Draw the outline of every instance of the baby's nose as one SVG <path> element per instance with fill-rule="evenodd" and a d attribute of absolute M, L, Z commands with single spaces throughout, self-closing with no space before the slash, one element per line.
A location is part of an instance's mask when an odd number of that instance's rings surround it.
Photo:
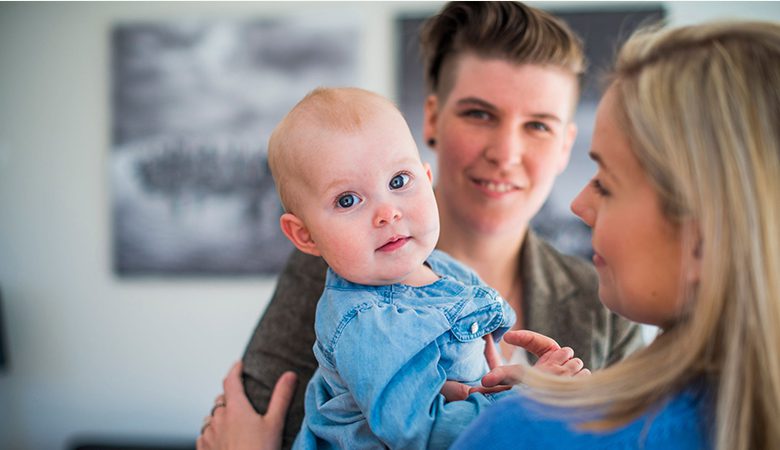
<path fill-rule="evenodd" d="M 400 209 L 394 205 L 389 203 L 386 203 L 379 206 L 376 210 L 374 221 L 374 226 L 381 226 L 394 223 L 399 220 L 402 216 Z"/>

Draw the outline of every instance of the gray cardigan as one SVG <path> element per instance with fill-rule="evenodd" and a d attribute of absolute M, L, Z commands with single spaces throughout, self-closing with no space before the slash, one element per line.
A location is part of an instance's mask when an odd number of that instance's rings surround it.
<path fill-rule="evenodd" d="M 578 258 L 561 254 L 530 231 L 526 236 L 521 255 L 521 268 L 528 268 L 520 273 L 523 290 L 523 327 L 546 335 L 556 340 L 560 345 L 572 347 L 576 356 L 583 360 L 586 367 L 592 370 L 600 369 L 621 359 L 643 344 L 639 326 L 612 313 L 601 304 L 597 296 L 598 280 L 592 265 Z M 279 278 L 275 292 L 246 349 L 244 356 L 244 383 L 247 394 L 256 410 L 262 413 L 266 411 L 272 390 L 277 379 L 284 371 L 293 370 L 298 374 L 298 385 L 285 425 L 283 448 L 289 448 L 300 428 L 304 414 L 303 402 L 306 385 L 318 366 L 311 349 L 315 342 L 314 323 L 316 304 L 323 290 L 327 266 L 322 258 L 310 256 L 295 250 Z"/>

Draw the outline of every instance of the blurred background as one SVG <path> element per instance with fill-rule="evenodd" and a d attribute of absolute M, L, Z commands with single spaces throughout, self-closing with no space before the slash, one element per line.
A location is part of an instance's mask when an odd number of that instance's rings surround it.
<path fill-rule="evenodd" d="M 320 84 L 350 84 L 373 90 L 394 99 L 408 117 L 418 142 L 422 96 L 414 33 L 420 21 L 440 8 L 440 2 L 0 3 L 0 449 L 73 449 L 94 444 L 193 448 L 204 415 L 208 414 L 227 368 L 240 356 L 273 291 L 278 263 L 288 250 L 274 228 L 278 206 L 263 165 L 266 133 L 304 93 Z M 530 2 L 564 17 L 602 52 L 590 58 L 597 67 L 610 59 L 613 44 L 643 17 L 663 16 L 671 26 L 732 17 L 780 21 L 780 2 Z M 568 202 L 592 172 L 585 153 L 598 90 L 584 94 L 577 120 L 581 130 L 569 172 L 560 177 L 546 214 L 569 225 Z M 586 256 L 588 249 L 577 244 L 581 231 L 558 226 L 544 231 L 562 247 Z M 201 169 L 210 163 L 225 170 L 257 165 L 257 170 L 215 177 Z"/>

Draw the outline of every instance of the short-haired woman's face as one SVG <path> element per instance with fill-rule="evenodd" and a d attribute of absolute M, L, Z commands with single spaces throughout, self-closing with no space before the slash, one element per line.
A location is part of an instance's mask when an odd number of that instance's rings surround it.
<path fill-rule="evenodd" d="M 572 203 L 572 210 L 592 229 L 593 261 L 599 276 L 599 298 L 609 309 L 634 321 L 662 326 L 674 320 L 681 304 L 682 269 L 692 263 L 692 258 L 683 258 L 681 228 L 668 220 L 662 213 L 660 201 L 654 187 L 632 151 L 628 140 L 616 119 L 614 92 L 610 88 L 598 108 L 592 143 L 591 157 L 598 163 L 598 172 Z"/>
<path fill-rule="evenodd" d="M 518 232 L 524 230 L 531 218 L 539 211 L 549 194 L 556 176 L 565 168 L 577 130 L 571 120 L 578 83 L 573 75 L 556 68 L 533 65 L 518 65 L 499 59 L 483 59 L 467 53 L 458 60 L 452 87 L 445 100 L 431 95 L 426 102 L 425 138 L 437 140 L 433 150 L 437 152 L 436 193 L 442 220 L 478 233 Z"/>

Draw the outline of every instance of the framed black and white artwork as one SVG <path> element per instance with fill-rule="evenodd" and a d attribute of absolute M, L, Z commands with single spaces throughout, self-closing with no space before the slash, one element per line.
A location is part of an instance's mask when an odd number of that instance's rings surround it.
<path fill-rule="evenodd" d="M 310 90 L 321 85 L 357 85 L 359 24 L 350 18 L 322 21 L 290 17 L 240 22 L 181 22 L 116 24 L 111 35 L 112 67 L 111 77 L 112 145 L 109 161 L 113 234 L 113 259 L 115 272 L 122 276 L 149 275 L 224 275 L 273 274 L 279 271 L 292 247 L 279 229 L 278 220 L 281 209 L 266 162 L 266 144 L 271 131 L 287 111 Z"/>

